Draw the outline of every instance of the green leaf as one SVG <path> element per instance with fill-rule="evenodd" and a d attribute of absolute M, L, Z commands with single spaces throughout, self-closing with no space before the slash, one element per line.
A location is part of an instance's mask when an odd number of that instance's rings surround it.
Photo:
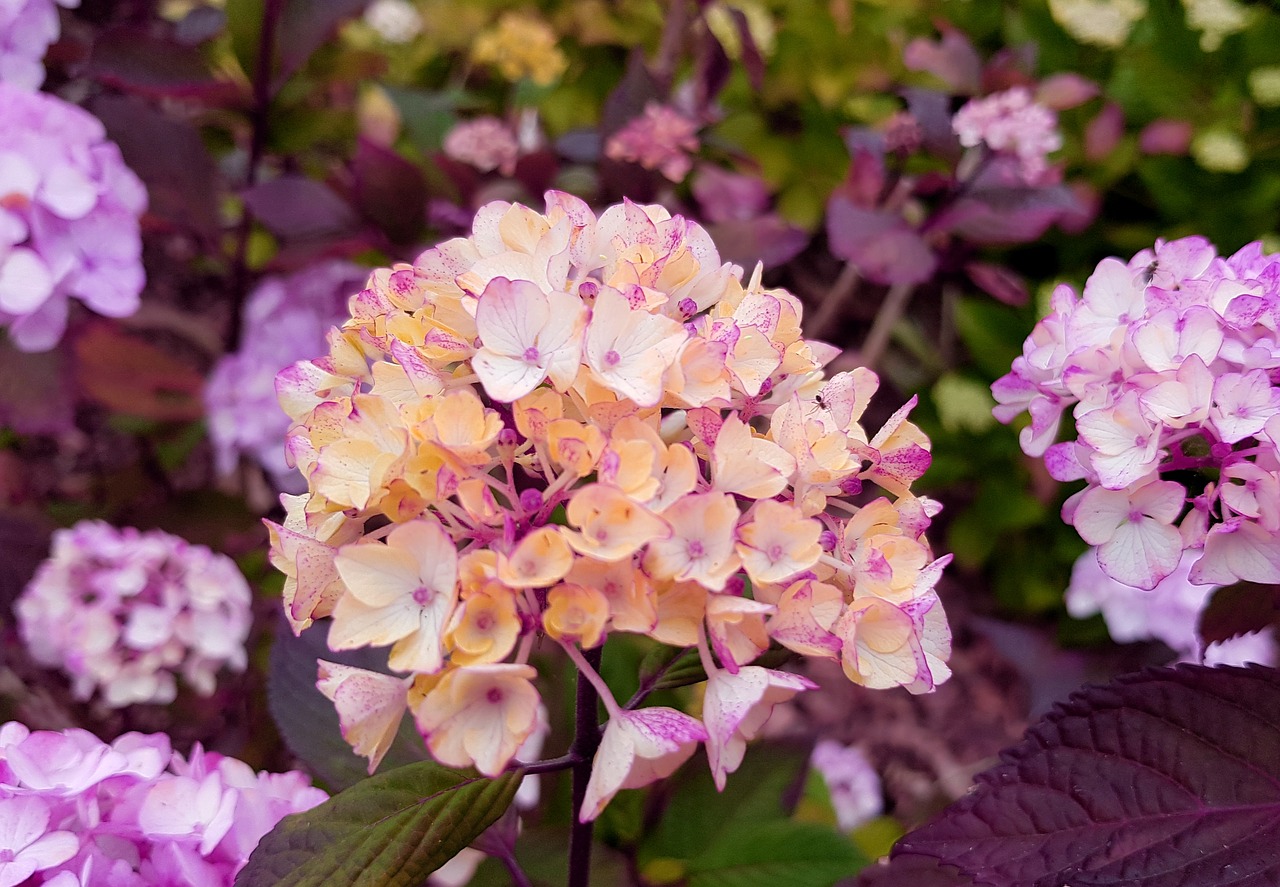
<path fill-rule="evenodd" d="M 995 379 L 1008 373 L 1013 359 L 1020 355 L 1022 343 L 1030 330 L 1017 311 L 988 299 L 962 298 L 955 303 L 954 316 L 957 330 L 969 354 L 982 371 Z"/>
<path fill-rule="evenodd" d="M 492 779 L 443 767 L 433 762 L 420 762 L 369 778 L 307 812 L 286 817 L 260 844 L 236 879 L 235 887 L 419 887 L 429 874 L 449 860 L 500 817 L 512 801 L 524 773 L 517 770 Z"/>
<path fill-rule="evenodd" d="M 697 651 L 691 648 L 678 648 L 660 645 L 648 653 L 641 662 L 640 671 L 640 687 L 654 690 L 673 689 L 698 683 L 706 680 L 706 674 L 700 663 Z"/>
<path fill-rule="evenodd" d="M 800 780 L 809 756 L 809 748 L 801 745 L 774 743 L 758 743 L 749 748 L 739 770 L 729 775 L 724 792 L 717 792 L 709 770 L 701 758 L 685 766 L 670 783 L 674 792 L 657 825 L 640 845 L 640 859 L 643 865 L 655 859 L 692 860 L 714 848 L 724 835 L 731 834 L 738 826 L 787 819 L 793 802 L 799 796 Z M 689 823 L 698 823 L 698 828 L 691 828 Z"/>
<path fill-rule="evenodd" d="M 687 887 L 827 887 L 840 879 L 857 873 L 868 862 L 856 850 L 853 844 L 828 827 L 810 823 L 784 822 L 740 822 L 731 830 L 724 832 L 711 848 L 688 863 Z"/>
<path fill-rule="evenodd" d="M 445 136 L 456 122 L 458 108 L 473 105 L 475 101 L 461 90 L 424 91 L 388 85 L 383 88 L 400 113 L 406 131 L 417 148 L 424 153 L 432 153 L 440 150 Z"/>

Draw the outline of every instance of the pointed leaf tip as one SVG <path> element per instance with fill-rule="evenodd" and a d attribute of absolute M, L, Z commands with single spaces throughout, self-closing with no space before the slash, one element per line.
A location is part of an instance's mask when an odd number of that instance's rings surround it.
<path fill-rule="evenodd" d="M 322 887 L 339 884 L 354 887 L 418 887 L 433 872 L 479 836 L 511 805 L 524 771 L 512 771 L 492 780 L 430 762 L 422 762 L 368 778 L 308 812 L 287 817 L 264 838 L 236 879 L 234 887 Z"/>

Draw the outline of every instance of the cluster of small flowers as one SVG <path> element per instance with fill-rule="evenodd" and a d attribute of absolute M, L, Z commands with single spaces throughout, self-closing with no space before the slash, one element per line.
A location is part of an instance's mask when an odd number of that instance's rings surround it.
<path fill-rule="evenodd" d="M 1147 0 L 1049 0 L 1048 6 L 1053 19 L 1078 41 L 1114 49 L 1123 45 L 1128 39 L 1133 28 L 1147 15 Z"/>
<path fill-rule="evenodd" d="M 1101 612 L 1113 640 L 1122 643 L 1156 639 L 1172 649 L 1181 661 L 1203 662 L 1212 665 L 1241 665 L 1251 662 L 1267 665 L 1275 665 L 1277 652 L 1274 635 L 1269 630 L 1248 633 L 1204 646 L 1196 630 L 1202 614 L 1217 586 L 1192 584 L 1188 578 L 1195 555 L 1185 551 L 1177 568 L 1149 591 L 1122 584 L 1104 573 L 1094 551 L 1087 551 L 1076 561 L 1065 600 L 1068 612 L 1075 618 L 1084 618 Z"/>
<path fill-rule="evenodd" d="M 330 260 L 290 275 L 265 277 L 248 297 L 244 308 L 243 335 L 239 351 L 223 356 L 210 375 L 204 391 L 209 436 L 214 447 L 219 472 L 230 473 L 243 453 L 267 469 L 279 489 L 297 492 L 302 479 L 286 464 L 282 442 L 290 424 L 276 404 L 274 380 L 280 370 L 323 349 L 327 330 L 346 319 L 346 298 L 360 289 L 368 270 L 347 261 Z"/>
<path fill-rule="evenodd" d="M 167 735 L 127 733 L 108 745 L 83 729 L 32 732 L 18 722 L 0 725 L 0 886 L 53 884 L 57 887 L 149 887 L 174 884 L 189 887 L 230 887 L 262 837 L 287 815 L 308 810 L 328 799 L 302 772 L 256 773 L 240 760 L 195 748 L 188 759 L 172 750 Z"/>
<path fill-rule="evenodd" d="M 48 47 L 58 39 L 61 30 L 57 6 L 76 7 L 80 0 L 0 0 L 0 81 L 28 90 L 37 90 L 45 80 L 43 60 Z"/>
<path fill-rule="evenodd" d="M 103 703 L 113 708 L 140 703 L 169 703 L 175 698 L 177 674 L 200 695 L 212 694 L 220 668 L 243 670 L 246 664 L 245 643 L 251 623 L 251 591 L 231 559 L 158 530 L 142 532 L 132 528 L 118 529 L 99 521 L 84 521 L 54 533 L 52 555 L 43 563 L 15 605 L 19 630 L 33 657 L 44 665 L 61 668 L 71 679 L 76 698 L 87 699 L 99 690 Z"/>
<path fill-rule="evenodd" d="M 520 151 L 516 135 L 504 121 L 491 115 L 485 115 L 469 120 L 460 122 L 450 130 L 443 142 L 442 148 L 445 154 L 452 159 L 468 164 L 483 172 L 500 171 L 502 175 L 509 176 L 514 172 Z"/>
<path fill-rule="evenodd" d="M 49 350 L 60 340 L 67 322 L 70 295 L 76 297 L 101 314 L 118 318 L 136 312 L 143 283 L 139 218 L 146 205 L 146 191 L 136 176 L 124 165 L 116 144 L 105 140 L 104 126 L 90 114 L 57 98 L 0 82 L 0 223 L 0 326 L 7 326 L 16 347 L 28 351 Z"/>
<path fill-rule="evenodd" d="M 1039 184 L 1048 168 L 1045 156 L 1063 146 L 1054 111 L 1035 101 L 1027 87 L 1017 86 L 1005 91 L 970 100 L 953 117 L 952 126 L 962 145 L 971 148 L 984 144 L 991 150 L 1015 156 L 1019 160 L 1021 176 L 1027 184 Z"/>
<path fill-rule="evenodd" d="M 1104 259 L 1087 281 L 1081 299 L 1065 284 L 1054 291 L 1051 314 L 1037 325 L 1010 373 L 993 384 L 997 418 L 1007 423 L 1025 409 L 1032 421 L 1021 433 L 1022 449 L 1031 456 L 1044 455 L 1049 472 L 1059 481 L 1085 479 L 1089 484 L 1064 504 L 1063 516 L 1096 551 L 1102 570 L 1124 584 L 1149 590 L 1177 568 L 1185 550 L 1201 552 L 1189 573 L 1191 583 L 1226 585 L 1240 580 L 1280 583 L 1280 388 L 1275 383 L 1280 354 L 1280 255 L 1265 255 L 1257 242 L 1224 259 L 1203 237 L 1188 237 L 1139 252 L 1132 260 Z M 1078 439 L 1054 444 L 1063 411 L 1073 403 Z"/>
<path fill-rule="evenodd" d="M 626 709 L 598 682 L 609 718 L 580 817 L 593 819 L 619 788 L 642 786 L 669 774 L 705 740 L 716 781 L 722 784 L 776 704 L 813 685 L 802 677 L 749 664 L 774 641 L 802 654 L 841 661 L 848 678 L 868 686 L 928 691 L 948 676 L 949 630 L 934 586 L 948 557 L 934 559 L 923 535 L 938 505 L 908 491 L 929 464 L 928 439 L 906 418 L 913 399 L 871 436 L 859 423 L 879 380 L 865 368 L 823 379 L 822 367 L 838 349 L 801 338 L 799 300 L 723 264 L 704 229 L 659 207 L 624 202 L 597 215 L 575 196 L 549 191 L 546 214 L 500 201 L 479 210 L 471 237 L 449 240 L 408 263 L 376 271 L 351 304 L 352 319 L 329 336 L 329 354 L 284 371 L 276 382 L 282 405 L 294 421 L 286 449 L 310 482 L 308 495 L 281 497 L 288 514 L 282 526 L 270 525 L 273 563 L 286 574 L 285 609 L 296 631 L 327 615 L 332 649 L 390 645 L 389 666 L 404 678 L 324 664 L 322 686 L 335 702 L 347 740 L 376 767 L 408 706 L 437 761 L 499 774 L 538 725 L 539 698 L 528 656 L 542 634 L 559 643 L 588 680 L 600 680 L 583 654 L 614 632 L 641 633 L 667 645 L 698 649 L 709 678 L 700 721 L 667 707 Z"/>
<path fill-rule="evenodd" d="M 884 808 L 883 787 L 878 773 L 862 751 L 855 746 L 846 746 L 828 738 L 817 742 L 811 755 L 810 764 L 821 777 L 827 788 L 839 828 L 846 832 L 851 832 L 882 813 Z"/>
<path fill-rule="evenodd" d="M 424 24 L 421 15 L 414 4 L 408 0 L 376 0 L 365 10 L 363 21 L 386 42 L 392 44 L 405 44 L 410 42 L 422 32 Z"/>
<path fill-rule="evenodd" d="M 547 86 L 555 82 L 568 67 L 568 59 L 558 45 L 558 37 L 551 27 L 536 17 L 520 12 L 503 13 L 494 27 L 478 35 L 473 46 L 472 57 L 475 62 L 494 66 L 501 76 L 512 82 L 527 78 L 536 85 Z"/>
<path fill-rule="evenodd" d="M 631 120 L 609 139 L 604 149 L 607 158 L 638 163 L 646 169 L 658 170 L 668 179 L 674 182 L 682 182 L 692 168 L 691 153 L 699 150 L 698 123 L 674 108 L 657 102 L 649 102 L 642 115 Z"/>

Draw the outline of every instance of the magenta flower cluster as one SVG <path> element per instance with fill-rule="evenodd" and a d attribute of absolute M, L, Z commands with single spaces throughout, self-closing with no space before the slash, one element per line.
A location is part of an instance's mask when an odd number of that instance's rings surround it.
<path fill-rule="evenodd" d="M 605 143 L 605 155 L 610 159 L 637 163 L 647 169 L 657 170 L 673 183 L 683 181 L 693 167 L 692 154 L 699 149 L 698 130 L 700 124 L 674 107 L 650 101 L 641 115 L 630 120 Z"/>
<path fill-rule="evenodd" d="M 220 473 L 231 473 L 241 455 L 248 456 L 268 471 L 279 488 L 294 492 L 305 489 L 305 482 L 285 461 L 283 442 L 291 421 L 278 407 L 274 378 L 282 369 L 325 349 L 327 332 L 348 318 L 347 298 L 362 289 L 369 270 L 342 260 L 328 260 L 289 275 L 264 277 L 247 299 L 243 319 L 243 337 L 239 351 L 224 356 L 211 373 L 204 391 L 208 429 Z"/>
<path fill-rule="evenodd" d="M 1240 580 L 1280 583 L 1280 254 L 1267 255 L 1256 242 L 1225 259 L 1202 237 L 1158 242 L 1129 261 L 1104 259 L 1085 284 L 1081 299 L 1066 285 L 1054 290 L 1051 314 L 1037 325 L 1009 374 L 994 383 L 997 418 L 1007 423 L 1026 410 L 1032 421 L 1021 433 L 1022 448 L 1030 455 L 1044 455 L 1048 471 L 1059 481 L 1085 479 L 1088 485 L 1064 504 L 1063 516 L 1097 552 L 1098 563 L 1109 576 L 1127 585 L 1150 590 L 1177 568 L 1186 551 L 1196 556 L 1188 574 L 1193 585 L 1226 585 Z M 1073 406 L 1077 438 L 1054 445 L 1063 411 Z"/>
<path fill-rule="evenodd" d="M 41 0 L 0 0 L 0 82 L 31 90 L 38 89 L 44 81 L 45 71 L 42 62 L 48 46 L 57 40 L 61 30 L 57 6 L 76 7 L 80 0 Z"/>
<path fill-rule="evenodd" d="M 115 144 L 106 140 L 103 125 L 89 113 L 58 98 L 0 82 L 0 245 L 0 327 L 7 327 L 14 343 L 24 351 L 50 350 L 61 339 L 67 323 L 70 296 L 81 300 L 96 312 L 118 318 L 136 312 L 144 281 L 139 220 L 148 200 L 141 181 L 126 167 Z"/>
<path fill-rule="evenodd" d="M 178 677 L 203 696 L 213 692 L 220 668 L 243 670 L 247 661 L 245 645 L 251 622 L 251 591 L 231 559 L 158 530 L 142 532 L 132 528 L 118 529 L 99 521 L 82 521 L 71 528 L 55 531 L 51 556 L 42 564 L 16 604 L 18 628 L 33 657 L 42 664 L 62 669 L 71 679 L 75 697 L 86 700 L 97 691 L 103 703 L 113 708 L 138 703 L 169 703 L 175 698 Z"/>
<path fill-rule="evenodd" d="M 953 117 L 952 126 L 963 146 L 972 148 L 984 144 L 993 151 L 1018 158 L 1022 178 L 1029 184 L 1039 184 L 1048 168 L 1046 156 L 1063 146 L 1054 111 L 1035 101 L 1027 87 L 1017 87 L 967 102 Z"/>
<path fill-rule="evenodd" d="M 0 725 L 0 887 L 47 884 L 56 887 L 154 887 L 159 884 L 192 887 L 229 887 L 263 836 L 284 816 L 313 808 L 328 798 L 300 772 L 256 773 L 243 762 L 195 747 L 189 758 L 172 751 L 167 735 L 127 733 L 108 745 L 85 730 L 33 731 L 18 722 Z"/>

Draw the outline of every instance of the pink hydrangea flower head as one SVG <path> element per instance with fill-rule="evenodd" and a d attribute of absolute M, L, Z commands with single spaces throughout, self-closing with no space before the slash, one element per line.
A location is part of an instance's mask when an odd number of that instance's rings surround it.
<path fill-rule="evenodd" d="M 953 116 L 952 125 L 963 146 L 972 148 L 984 144 L 993 151 L 1013 155 L 1019 160 L 1022 176 L 1028 184 L 1038 183 L 1047 169 L 1046 156 L 1062 147 L 1062 140 L 1055 113 L 1036 101 L 1025 87 L 1018 86 L 1002 92 L 970 100 Z"/>
<path fill-rule="evenodd" d="M 698 124 L 671 106 L 650 101 L 641 116 L 634 118 L 607 141 L 604 154 L 611 159 L 634 162 L 646 168 L 660 171 L 665 177 L 674 182 L 683 181 L 692 167 L 691 154 L 699 149 Z"/>
<path fill-rule="evenodd" d="M 144 280 L 138 219 L 146 205 L 146 192 L 140 180 L 125 166 L 115 144 L 106 140 L 102 123 L 81 109 L 52 96 L 0 82 L 0 171 L 0 321 L 17 347 L 27 351 L 49 350 L 60 340 L 66 325 L 71 296 L 97 312 L 115 318 L 136 312 Z"/>
<path fill-rule="evenodd" d="M 195 748 L 189 760 L 173 752 L 166 734 L 126 734 L 109 744 L 81 730 L 31 732 L 18 723 L 0 726 L 0 761 L 22 761 L 22 766 L 0 771 L 0 883 L 9 886 L 50 884 L 56 887 L 170 884 L 229 887 L 262 837 L 285 816 L 313 808 L 328 798 L 300 772 L 256 773 L 243 762 Z M 49 779 L 50 774 L 75 774 L 71 781 Z"/>
<path fill-rule="evenodd" d="M 1010 373 L 993 384 L 997 419 L 1008 423 L 1025 410 L 1032 420 L 1021 432 L 1022 449 L 1030 455 L 1044 455 L 1049 472 L 1059 480 L 1085 480 L 1088 486 L 1067 501 L 1062 514 L 1097 551 L 1097 561 L 1110 578 L 1129 586 L 1153 590 L 1192 556 L 1188 578 L 1195 585 L 1225 585 L 1241 580 L 1280 583 L 1280 452 L 1273 429 L 1280 431 L 1280 330 L 1280 255 L 1266 255 L 1257 242 L 1224 259 L 1202 236 L 1157 242 L 1128 261 L 1105 258 L 1089 278 L 1080 298 L 1067 286 L 1055 291 L 1052 314 L 1037 324 Z M 1063 411 L 1074 409 L 1077 439 L 1055 443 Z"/>
<path fill-rule="evenodd" d="M 49 45 L 57 41 L 61 29 L 57 6 L 74 7 L 80 5 L 78 0 L 38 0 L 3 0 L 0 4 L 0 83 L 8 83 L 22 89 L 37 90 L 44 81 L 45 71 L 42 62 Z"/>
<path fill-rule="evenodd" d="M 446 135 L 442 146 L 445 154 L 455 160 L 472 166 L 482 172 L 500 171 L 502 175 L 509 176 L 514 172 L 519 153 L 519 144 L 511 127 L 497 117 L 487 115 L 457 123 Z"/>
<path fill-rule="evenodd" d="M 711 679 L 702 721 L 668 708 L 624 709 L 601 681 L 597 688 L 609 716 L 582 818 L 594 818 L 616 791 L 664 777 L 707 741 L 715 780 L 722 784 L 776 705 L 811 686 L 804 678 L 751 665 L 774 639 L 802 654 L 856 663 L 845 671 L 857 683 L 927 692 L 944 679 L 951 637 L 934 587 L 949 557 L 935 557 L 925 535 L 939 504 L 909 492 L 929 463 L 929 440 L 908 418 L 912 400 L 876 429 L 863 420 L 879 380 L 867 369 L 825 376 L 836 349 L 803 338 L 800 300 L 723 261 L 706 229 L 661 207 L 624 202 L 597 213 L 575 196 L 551 191 L 544 212 L 501 201 L 480 208 L 468 237 L 446 241 L 410 263 L 374 271 L 324 355 L 282 371 L 276 387 L 291 423 L 286 451 L 307 482 L 306 494 L 282 497 L 287 519 L 270 527 L 273 563 L 285 573 L 285 610 L 295 631 L 328 616 L 332 648 L 385 647 L 393 677 L 322 663 L 319 687 L 335 703 L 344 737 L 376 766 L 405 713 L 410 711 L 433 756 L 445 764 L 501 773 L 542 725 L 539 673 L 530 658 L 538 637 L 558 643 L 586 680 L 600 680 L 586 656 L 618 633 L 642 634 L 661 644 L 700 649 Z"/>
<path fill-rule="evenodd" d="M 251 621 L 251 591 L 231 559 L 163 532 L 118 529 L 98 521 L 83 521 L 69 529 L 55 531 L 51 556 L 43 563 L 16 603 L 19 631 L 36 661 L 65 671 L 77 698 L 86 699 L 97 692 L 104 703 L 114 708 L 137 703 L 168 703 L 175 698 L 179 678 L 202 696 L 213 692 L 219 669 L 243 670 L 246 664 L 245 644 Z"/>
<path fill-rule="evenodd" d="M 282 369 L 324 348 L 328 331 L 348 317 L 346 300 L 359 290 L 369 271 L 347 261 L 329 260 L 289 275 L 265 277 L 252 291 L 245 304 L 240 350 L 222 357 L 212 371 L 204 389 L 208 428 L 220 473 L 231 473 L 241 455 L 248 456 L 267 470 L 278 487 L 295 493 L 303 482 L 286 463 L 283 442 L 289 422 L 277 407 L 275 377 Z"/>
<path fill-rule="evenodd" d="M 827 787 L 840 829 L 848 833 L 882 813 L 884 808 L 884 795 L 879 775 L 864 753 L 855 746 L 845 746 L 833 740 L 825 739 L 816 742 L 809 763 L 819 773 Z"/>
<path fill-rule="evenodd" d="M 1197 632 L 1200 616 L 1217 589 L 1216 585 L 1192 584 L 1190 574 L 1195 555 L 1185 552 L 1177 567 L 1152 589 L 1145 590 L 1121 583 L 1105 573 L 1094 549 L 1084 553 L 1076 562 L 1066 596 L 1067 610 L 1073 617 L 1082 618 L 1101 612 L 1113 640 L 1123 643 L 1153 639 L 1161 641 L 1185 661 L 1204 661 L 1209 664 L 1244 664 L 1250 661 L 1270 666 L 1278 660 L 1275 640 L 1270 632 L 1253 633 L 1203 648 Z"/>

